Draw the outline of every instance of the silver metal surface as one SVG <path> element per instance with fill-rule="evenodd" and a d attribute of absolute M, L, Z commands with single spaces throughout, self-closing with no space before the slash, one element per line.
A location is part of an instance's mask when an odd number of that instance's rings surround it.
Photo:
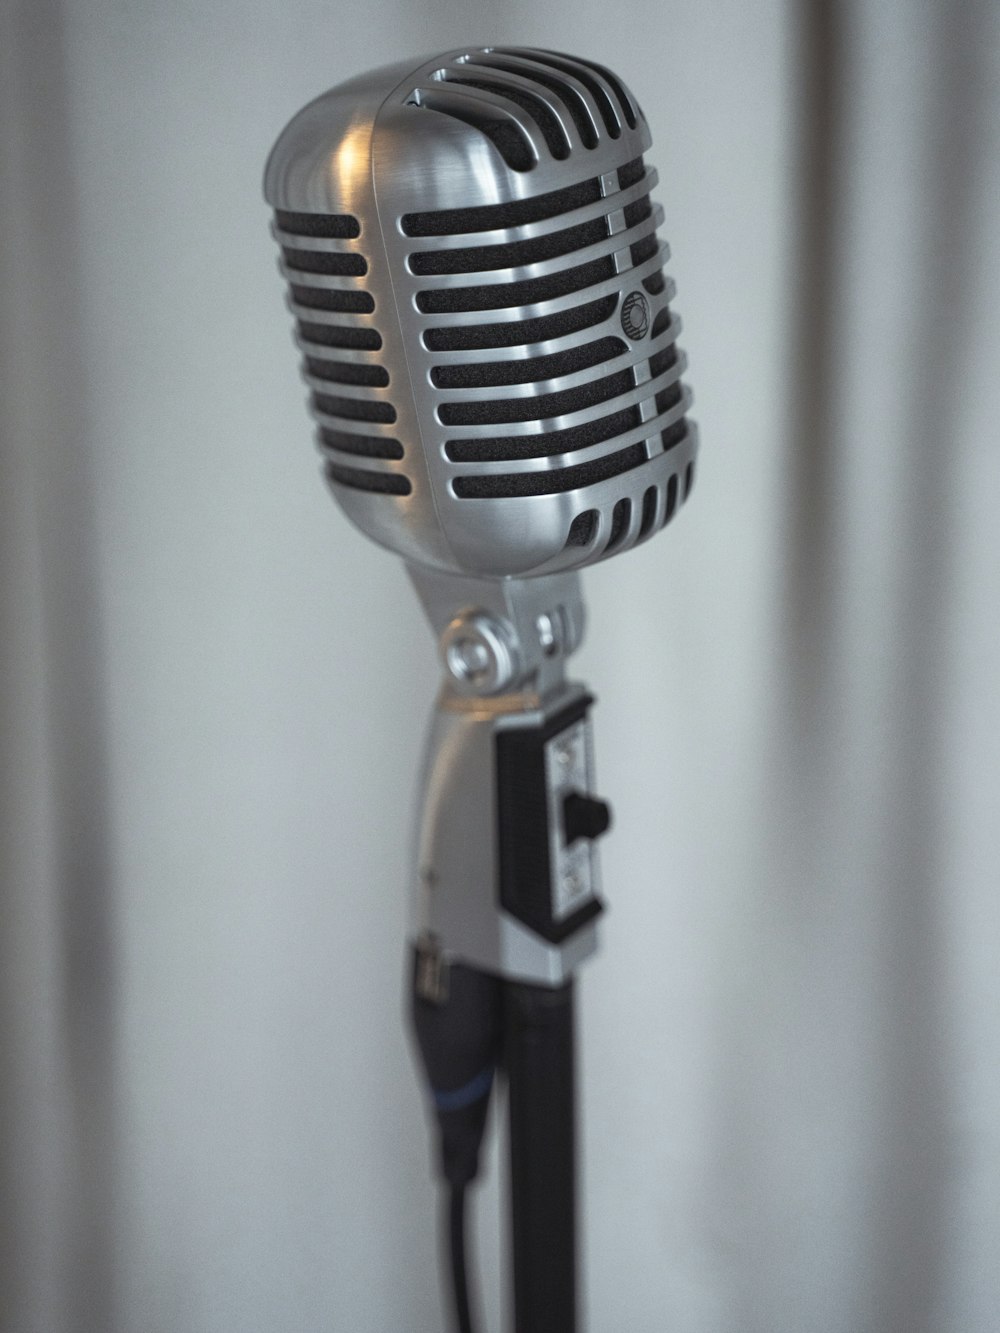
<path fill-rule="evenodd" d="M 459 958 L 512 977 L 559 985 L 596 945 L 592 919 L 555 944 L 503 910 L 498 896 L 497 737 L 506 728 L 544 727 L 584 693 L 565 679 L 566 660 L 583 638 L 584 614 L 577 569 L 656 534 L 686 500 L 692 481 L 698 434 L 690 421 L 673 284 L 662 272 L 669 251 L 655 236 L 663 211 L 650 197 L 658 176 L 643 160 L 651 138 L 640 107 L 614 74 L 590 62 L 547 51 L 490 47 L 459 50 L 370 72 L 330 90 L 293 118 L 272 149 L 264 177 L 327 478 L 343 512 L 369 536 L 403 556 L 439 641 L 446 677 L 427 739 L 417 840 L 414 937 L 422 942 L 424 988 L 437 988 L 450 960 Z M 567 790 L 589 791 L 594 778 L 588 724 L 580 718 L 548 743 L 544 756 L 553 917 L 569 921 L 597 894 L 597 862 L 592 840 L 564 841 L 561 804 Z"/>
<path fill-rule="evenodd" d="M 587 694 L 582 685 L 566 683 L 566 662 L 583 638 L 584 612 L 578 574 L 570 573 L 525 579 L 494 580 L 463 578 L 411 566 L 409 572 L 440 642 L 444 662 L 465 628 L 487 626 L 503 643 L 502 656 L 519 670 L 498 685 L 494 676 L 458 679 L 449 671 L 431 721 L 420 782 L 421 798 L 413 863 L 417 868 L 413 938 L 433 942 L 433 952 L 447 960 L 462 959 L 505 976 L 559 985 L 596 946 L 596 927 L 590 921 L 558 945 L 545 940 L 500 907 L 496 737 L 504 728 L 538 727 Z M 589 724 L 583 719 L 545 744 L 545 764 L 554 918 L 561 920 L 599 892 L 598 851 L 589 839 L 567 847 L 562 827 L 561 802 L 568 791 L 591 792 L 595 778 Z"/>
<path fill-rule="evenodd" d="M 509 48 L 462 49 L 424 61 L 387 67 L 335 88 L 296 115 L 274 146 L 265 175 L 265 196 L 279 213 L 274 233 L 282 248 L 309 386 L 334 495 L 350 518 L 368 534 L 417 565 L 483 577 L 523 576 L 583 566 L 654 534 L 687 497 L 697 443 L 695 427 L 670 434 L 690 406 L 690 393 L 679 385 L 686 358 L 673 350 L 681 323 L 668 309 L 674 286 L 659 277 L 668 249 L 654 240 L 663 211 L 644 202 L 657 181 L 652 168 L 623 186 L 618 173 L 650 148 L 649 130 L 634 98 L 612 74 L 572 57 Z M 586 187 L 550 216 L 477 220 L 468 211 Z M 358 236 L 318 236 L 282 226 L 281 214 L 355 217 Z M 505 325 L 509 345 L 433 349 L 434 335 Z M 378 334 L 379 347 L 331 347 L 315 337 L 346 328 Z M 428 235 L 407 235 L 407 217 L 457 209 Z M 520 143 L 530 165 L 516 170 L 500 153 L 501 135 Z M 384 372 L 385 384 L 329 382 L 330 362 L 336 375 Z M 363 297 L 372 309 L 330 310 L 316 303 Z M 348 257 L 363 262 L 364 273 L 320 272 Z M 611 339 L 598 362 L 579 361 L 580 350 Z M 579 310 L 603 301 L 601 318 L 581 328 Z M 378 422 L 363 418 L 372 404 L 387 418 Z M 484 407 L 508 420 L 480 420 Z"/>
<path fill-rule="evenodd" d="M 579 575 L 573 573 L 524 579 L 493 580 L 457 577 L 410 565 L 409 571 L 430 622 L 439 637 L 443 662 L 451 684 L 460 694 L 483 695 L 519 691 L 540 701 L 564 686 L 566 660 L 583 639 L 584 611 Z M 474 637 L 468 630 L 478 625 L 480 644 L 495 657 L 495 667 L 481 679 L 455 676 L 450 659 L 455 642 Z"/>
<path fill-rule="evenodd" d="M 542 726 L 549 717 L 586 695 L 581 686 L 567 686 L 553 694 L 544 708 L 530 697 L 458 699 L 445 688 L 432 718 L 421 782 L 423 800 L 418 822 L 416 856 L 417 881 L 411 932 L 415 940 L 433 940 L 435 953 L 447 961 L 459 959 L 506 977 L 557 985 L 568 979 L 579 962 L 597 949 L 596 927 L 590 921 L 561 944 L 550 943 L 502 909 L 498 901 L 499 855 L 497 838 L 496 735 L 506 727 Z M 582 850 L 567 851 L 559 834 L 554 835 L 554 871 L 568 876 L 576 868 L 586 878 L 570 889 L 565 880 L 554 887 L 566 913 L 597 891 L 596 851 L 589 842 Z M 550 785 L 550 819 L 559 825 L 556 806 L 567 784 L 555 768 Z M 584 741 L 580 753 L 584 767 L 573 774 L 583 782 L 592 782 L 592 771 L 587 766 L 588 744 Z M 574 744 L 580 741 L 579 723 L 573 728 Z"/>

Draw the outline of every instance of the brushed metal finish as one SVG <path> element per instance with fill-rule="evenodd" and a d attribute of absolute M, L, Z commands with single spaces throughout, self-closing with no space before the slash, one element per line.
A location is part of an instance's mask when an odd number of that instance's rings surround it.
<path fill-rule="evenodd" d="M 577 569 L 659 532 L 688 497 L 697 447 L 697 428 L 684 420 L 690 405 L 672 281 L 661 272 L 670 252 L 655 236 L 664 212 L 650 197 L 658 176 L 642 159 L 652 139 L 633 95 L 608 70 L 558 53 L 487 46 L 388 66 L 343 83 L 306 106 L 284 129 L 267 162 L 265 181 L 319 443 L 333 494 L 348 517 L 366 534 L 404 557 L 442 650 L 447 678 L 433 715 L 425 754 L 415 852 L 414 938 L 428 942 L 435 958 L 461 959 L 511 977 L 559 985 L 597 944 L 592 920 L 553 945 L 499 906 L 496 739 L 503 727 L 542 726 L 584 692 L 566 681 L 566 660 L 583 639 L 584 611 Z M 569 851 L 558 840 L 554 760 L 548 761 L 552 866 L 563 911 L 598 883 L 597 848 Z M 594 779 L 588 727 L 574 731 L 580 782 Z"/>
<path fill-rule="evenodd" d="M 399 441 L 403 458 L 365 457 L 321 441 L 327 463 L 406 481 L 408 494 L 386 494 L 331 482 L 333 493 L 349 517 L 375 540 L 423 567 L 483 577 L 525 576 L 580 567 L 650 535 L 685 499 L 697 446 L 696 427 L 665 452 L 660 435 L 687 413 L 689 390 L 660 411 L 655 398 L 678 382 L 686 367 L 683 354 L 653 376 L 649 360 L 673 344 L 681 326 L 676 316 L 654 336 L 655 319 L 674 296 L 668 279 L 660 292 L 644 291 L 643 282 L 657 277 L 669 253 L 663 243 L 635 264 L 630 247 L 647 240 L 663 220 L 659 204 L 628 226 L 625 212 L 656 187 L 655 170 L 621 188 L 617 171 L 644 154 L 652 141 L 640 108 L 620 82 L 571 57 L 515 48 L 463 48 L 419 62 L 392 65 L 340 85 L 314 101 L 289 123 L 271 153 L 265 175 L 265 197 L 281 213 L 350 214 L 361 226 L 356 239 L 307 238 L 276 225 L 273 235 L 287 249 L 365 258 L 363 277 L 300 271 L 283 264 L 295 316 L 306 323 L 378 330 L 380 351 L 336 350 L 299 337 L 304 355 L 387 369 L 386 388 L 338 384 L 335 396 L 354 404 L 385 403 L 397 416 L 391 424 L 346 419 L 313 406 L 318 423 L 329 431 Z M 599 195 L 549 217 L 470 232 L 468 217 L 441 235 L 406 235 L 404 216 L 515 203 L 594 181 Z M 586 329 L 558 330 L 535 341 L 480 349 L 430 350 L 424 334 L 486 325 L 517 325 L 565 312 L 610 297 L 608 315 Z M 602 219 L 604 234 L 582 247 L 526 263 L 456 272 L 416 273 L 413 258 L 539 241 Z M 452 367 L 507 366 L 567 352 L 611 336 L 623 343 L 619 354 L 591 366 L 512 383 L 439 388 L 432 375 Z M 486 402 L 525 411 L 524 400 L 570 393 L 624 372 L 631 387 L 591 406 L 556 406 L 551 416 L 497 423 L 444 424 L 441 410 Z M 561 469 L 598 464 L 635 445 L 644 461 L 610 478 L 577 473 L 553 493 L 461 496 L 461 481 L 544 488 Z M 505 285 L 565 280 L 572 270 L 609 260 L 610 273 L 575 290 L 504 302 Z M 636 421 L 607 439 L 547 454 L 551 432 L 583 428 L 631 408 Z M 464 310 L 422 311 L 421 301 L 470 288 L 497 289 L 500 307 Z M 448 456 L 447 441 L 482 442 L 499 438 L 515 442 L 514 457 L 460 461 Z M 484 120 L 520 137 L 532 155 L 530 170 L 513 169 L 481 127 Z M 310 302 L 327 292 L 366 292 L 375 303 L 372 313 L 317 310 Z M 648 304 L 648 330 L 635 342 L 622 334 L 621 304 L 634 291 Z M 587 512 L 594 516 L 587 541 L 566 545 L 573 521 Z M 306 380 L 313 393 L 330 393 L 329 383 L 307 369 Z M 666 502 L 673 477 L 674 504 Z"/>
<path fill-rule="evenodd" d="M 503 699 L 456 700 L 445 690 L 432 717 L 420 786 L 423 796 L 417 827 L 414 860 L 417 875 L 410 928 L 412 939 L 430 941 L 445 960 L 466 962 L 506 977 L 550 985 L 561 985 L 597 946 L 596 925 L 590 921 L 559 945 L 546 941 L 500 907 L 496 807 L 497 800 L 495 750 L 497 732 L 503 728 L 539 725 L 584 694 L 581 686 L 568 686 L 551 697 L 544 707 L 528 698 L 513 707 Z M 597 849 L 588 847 L 588 892 L 597 892 Z M 552 870 L 559 871 L 562 858 L 555 856 Z"/>

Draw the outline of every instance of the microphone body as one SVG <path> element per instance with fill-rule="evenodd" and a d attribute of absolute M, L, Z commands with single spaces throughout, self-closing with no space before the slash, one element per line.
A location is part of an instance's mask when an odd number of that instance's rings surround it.
<path fill-rule="evenodd" d="M 343 511 L 366 535 L 403 556 L 439 640 L 446 676 L 429 735 L 415 857 L 418 982 L 433 997 L 449 962 L 460 961 L 505 976 L 556 987 L 593 948 L 600 903 L 595 842 L 607 825 L 607 809 L 594 796 L 588 693 L 565 679 L 565 661 L 583 637 L 583 606 L 577 570 L 653 536 L 672 518 L 691 490 L 697 442 L 671 300 L 675 288 L 663 272 L 668 247 L 656 238 L 663 211 L 650 197 L 658 177 L 645 162 L 650 133 L 636 100 L 610 70 L 560 53 L 516 48 L 464 49 L 367 73 L 325 93 L 291 120 L 273 148 L 264 175 L 327 481 Z"/>

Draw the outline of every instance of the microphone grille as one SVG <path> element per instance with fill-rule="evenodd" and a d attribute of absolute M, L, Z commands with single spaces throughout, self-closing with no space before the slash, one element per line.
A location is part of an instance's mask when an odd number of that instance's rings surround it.
<path fill-rule="evenodd" d="M 675 343 L 682 324 L 668 306 L 675 289 L 662 270 L 668 251 L 656 238 L 657 213 L 649 194 L 657 179 L 640 156 L 619 167 L 610 199 L 607 179 L 594 178 L 549 194 L 499 205 L 403 215 L 402 231 L 412 239 L 435 237 L 437 247 L 410 251 L 409 271 L 463 284 L 418 287 L 415 304 L 422 315 L 440 317 L 425 326 L 422 343 L 431 354 L 430 381 L 441 393 L 436 418 L 447 430 L 442 448 L 449 462 L 459 465 L 450 487 L 459 499 L 500 500 L 577 492 L 643 467 L 658 456 L 676 455 L 678 468 L 662 468 L 655 482 L 612 503 L 602 551 L 582 556 L 598 535 L 599 510 L 588 509 L 569 520 L 565 546 L 579 549 L 578 564 L 645 539 L 668 522 L 692 487 L 696 433 L 686 417 L 691 395 L 680 382 L 687 360 Z M 482 284 L 470 276 L 548 264 L 552 271 L 541 276 Z M 475 233 L 503 230 L 515 238 L 500 244 L 474 244 Z M 556 307 L 551 314 L 513 318 L 542 303 Z M 533 343 L 554 349 L 539 355 L 522 354 Z M 631 290 L 622 296 L 622 274 L 627 270 Z M 574 251 L 588 251 L 575 263 Z"/>
<path fill-rule="evenodd" d="M 651 195 L 659 180 L 644 158 L 651 141 L 643 113 L 627 88 L 603 66 L 559 53 L 504 47 L 452 52 L 405 71 L 396 67 L 330 91 L 290 123 L 269 159 L 267 193 L 277 210 L 275 227 L 328 477 L 344 510 L 366 533 L 418 563 L 489 577 L 545 573 L 582 566 L 643 541 L 668 523 L 691 491 L 697 445 L 673 299 L 676 288 L 663 272 L 669 249 L 656 235 L 664 214 Z"/>
<path fill-rule="evenodd" d="M 364 282 L 370 263 L 358 242 L 362 231 L 358 218 L 350 214 L 300 213 L 277 209 L 272 230 L 281 250 L 281 269 L 289 285 L 289 305 L 295 318 L 296 340 L 303 354 L 302 370 L 310 391 L 310 406 L 317 422 L 317 442 L 325 460 L 325 471 L 330 481 L 354 490 L 397 496 L 410 495 L 412 482 L 404 469 L 380 470 L 370 460 L 403 460 L 404 448 L 394 429 L 398 414 L 389 392 L 390 374 L 382 356 L 383 339 L 373 320 L 376 302 Z"/>

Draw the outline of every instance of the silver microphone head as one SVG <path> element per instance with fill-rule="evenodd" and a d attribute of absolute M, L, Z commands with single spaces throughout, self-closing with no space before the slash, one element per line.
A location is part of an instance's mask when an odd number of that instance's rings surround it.
<path fill-rule="evenodd" d="M 613 73 L 589 61 L 544 50 L 496 47 L 457 51 L 373 71 L 330 90 L 299 113 L 282 132 L 266 164 L 265 195 L 271 205 L 328 482 L 344 511 L 365 533 L 419 566 L 487 578 L 556 573 L 623 551 L 664 527 L 692 488 L 697 432 L 686 416 L 691 394 L 679 381 L 687 361 L 675 344 L 681 323 L 668 307 L 675 288 L 662 270 L 669 251 L 656 234 L 663 210 L 649 198 L 658 178 L 643 157 L 652 139 L 635 97 Z"/>

